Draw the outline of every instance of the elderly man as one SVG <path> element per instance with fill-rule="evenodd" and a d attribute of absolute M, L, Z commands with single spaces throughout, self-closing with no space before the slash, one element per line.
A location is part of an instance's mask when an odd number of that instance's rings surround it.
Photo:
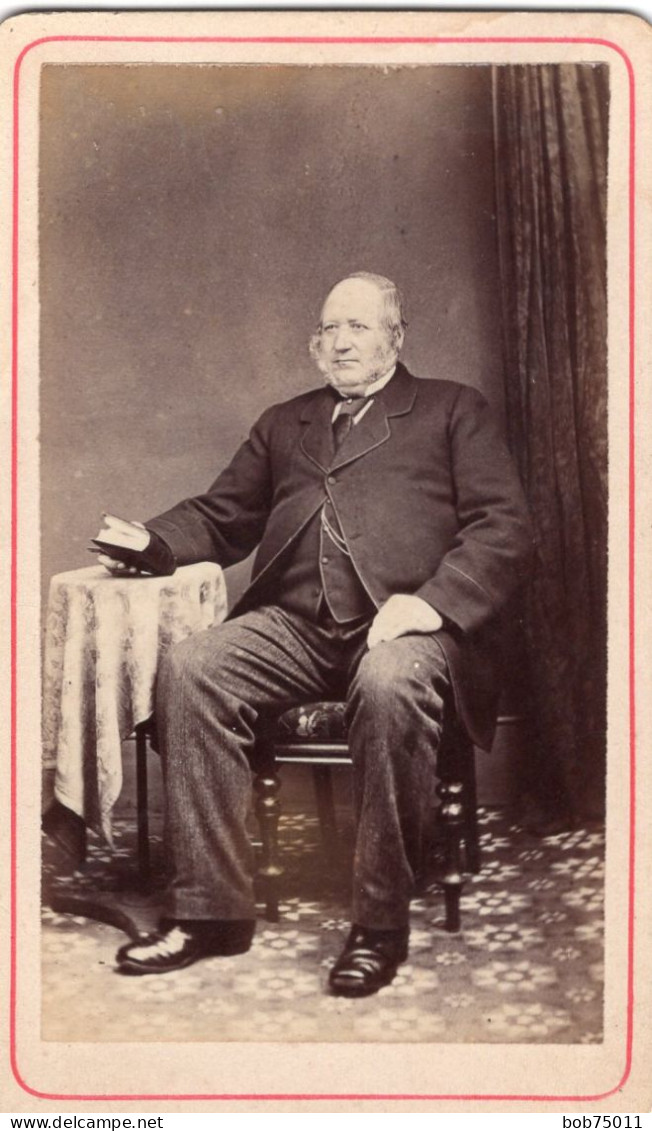
<path fill-rule="evenodd" d="M 158 573 L 204 559 L 231 566 L 258 546 L 251 585 L 226 622 L 177 644 L 164 659 L 157 686 L 157 720 L 165 769 L 170 875 L 168 914 L 154 940 L 128 944 L 118 952 L 119 969 L 126 974 L 165 973 L 207 956 L 238 954 L 250 948 L 254 927 L 251 850 L 245 828 L 251 778 L 249 763 L 259 716 L 320 697 L 346 693 L 356 810 L 352 930 L 328 981 L 333 994 L 364 997 L 389 983 L 408 953 L 410 899 L 422 861 L 433 804 L 438 749 L 445 700 L 453 694 L 459 719 L 476 744 L 491 743 L 495 701 L 488 641 L 493 621 L 520 581 L 531 549 L 528 520 L 518 479 L 482 396 L 472 388 L 446 380 L 416 380 L 398 360 L 405 330 L 397 287 L 384 277 L 360 272 L 341 281 L 328 293 L 310 351 L 327 384 L 265 411 L 234 458 L 206 494 L 185 501 L 146 524 L 151 537 L 138 566 Z M 134 568 L 106 558 L 109 569 Z"/>

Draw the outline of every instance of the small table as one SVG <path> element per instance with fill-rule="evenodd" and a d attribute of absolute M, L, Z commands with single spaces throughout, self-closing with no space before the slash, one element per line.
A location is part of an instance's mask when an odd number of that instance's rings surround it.
<path fill-rule="evenodd" d="M 43 747 L 45 768 L 55 768 L 55 804 L 69 812 L 71 823 L 99 831 L 112 845 L 111 814 L 122 787 L 122 742 L 136 732 L 144 756 L 144 726 L 153 714 L 155 677 L 161 657 L 172 644 L 225 619 L 227 608 L 226 588 L 222 570 L 216 563 L 205 562 L 180 568 L 168 577 L 112 576 L 100 565 L 59 574 L 51 580 L 47 614 L 43 679 Z"/>

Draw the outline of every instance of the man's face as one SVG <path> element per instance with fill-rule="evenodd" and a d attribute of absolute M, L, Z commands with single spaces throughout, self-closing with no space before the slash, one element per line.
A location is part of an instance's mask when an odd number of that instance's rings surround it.
<path fill-rule="evenodd" d="M 321 329 L 317 336 L 314 355 L 327 382 L 346 395 L 361 395 L 367 386 L 387 372 L 396 361 L 397 352 L 383 323 L 384 303 L 382 294 L 374 284 L 361 279 L 349 279 L 337 284 L 327 297 L 322 313 Z"/>

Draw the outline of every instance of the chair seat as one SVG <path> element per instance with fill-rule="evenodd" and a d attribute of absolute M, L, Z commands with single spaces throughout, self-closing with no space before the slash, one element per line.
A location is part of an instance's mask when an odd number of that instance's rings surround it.
<path fill-rule="evenodd" d="M 280 743 L 294 741 L 308 742 L 312 741 L 327 742 L 347 742 L 347 728 L 345 716 L 346 703 L 338 701 L 319 701 L 293 708 L 282 714 L 277 721 L 277 739 Z"/>

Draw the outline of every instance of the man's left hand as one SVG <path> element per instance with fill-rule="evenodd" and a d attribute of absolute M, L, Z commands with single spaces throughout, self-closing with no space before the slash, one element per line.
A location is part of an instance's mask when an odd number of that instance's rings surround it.
<path fill-rule="evenodd" d="M 443 626 L 442 618 L 437 611 L 422 598 L 412 595 L 395 594 L 389 598 L 376 615 L 371 625 L 367 639 L 367 644 L 370 649 L 380 642 L 393 640 L 403 635 L 411 633 L 428 633 L 440 630 Z"/>

